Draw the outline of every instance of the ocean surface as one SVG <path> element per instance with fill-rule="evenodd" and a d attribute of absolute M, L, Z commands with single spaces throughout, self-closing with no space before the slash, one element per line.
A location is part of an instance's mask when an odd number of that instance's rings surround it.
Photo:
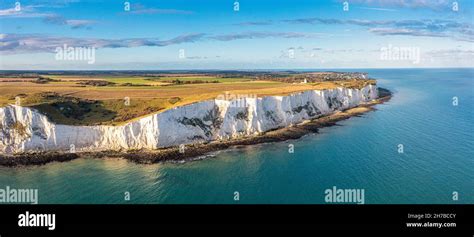
<path fill-rule="evenodd" d="M 301 139 L 278 143 L 264 144 L 222 151 L 207 159 L 179 164 L 171 163 L 148 165 L 139 165 L 120 159 L 80 159 L 63 163 L 53 163 L 41 166 L 13 168 L 0 167 L 0 188 L 37 188 L 40 203 L 325 203 L 325 190 L 334 187 L 345 189 L 364 189 L 366 204 L 385 203 L 474 203 L 474 69 L 357 69 L 369 73 L 370 77 L 378 79 L 378 85 L 394 92 L 394 96 L 389 102 L 376 106 L 377 110 L 342 122 L 337 126 L 321 129 L 319 133 L 305 136 Z M 294 153 L 288 153 L 288 144 L 294 144 Z M 458 192 L 458 201 L 453 201 L 453 192 Z M 459 105 L 453 106 L 453 97 L 457 97 Z M 125 200 L 125 192 L 129 192 L 131 200 Z M 399 144 L 403 144 L 403 153 L 399 153 Z M 237 191 L 240 201 L 234 201 Z"/>

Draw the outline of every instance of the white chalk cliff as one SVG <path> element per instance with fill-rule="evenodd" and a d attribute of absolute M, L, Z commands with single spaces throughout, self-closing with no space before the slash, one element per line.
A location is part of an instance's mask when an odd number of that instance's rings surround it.
<path fill-rule="evenodd" d="M 12 105 L 0 108 L 0 154 L 12 154 L 24 152 L 49 151 L 70 151 L 72 147 L 76 152 L 87 151 L 98 151 L 111 150 L 124 151 L 134 149 L 153 149 L 193 143 L 230 139 L 237 137 L 257 135 L 259 133 L 300 123 L 307 120 L 330 114 L 336 111 L 354 107 L 377 98 L 378 92 L 376 85 L 368 85 L 361 89 L 352 89 L 342 88 L 323 90 L 312 90 L 285 96 L 272 96 L 231 101 L 225 100 L 212 100 L 199 102 L 167 110 L 161 113 L 150 115 L 122 126 L 77 126 L 54 124 L 46 116 L 31 108 Z"/>

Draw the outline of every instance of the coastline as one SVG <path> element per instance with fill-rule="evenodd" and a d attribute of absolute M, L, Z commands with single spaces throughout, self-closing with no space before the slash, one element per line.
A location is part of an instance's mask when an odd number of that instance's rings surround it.
<path fill-rule="evenodd" d="M 379 88 L 379 98 L 367 103 L 349 109 L 308 121 L 302 123 L 294 126 L 282 128 L 266 132 L 260 135 L 234 139 L 226 141 L 218 141 L 201 144 L 192 144 L 185 147 L 184 152 L 180 152 L 179 148 L 175 147 L 165 148 L 154 150 L 121 152 L 117 151 L 88 152 L 74 153 L 49 152 L 31 153 L 23 153 L 10 156 L 0 155 L 0 166 L 10 167 L 34 165 L 41 165 L 53 162 L 63 162 L 81 158 L 122 158 L 140 164 L 150 164 L 171 161 L 183 161 L 192 160 L 197 157 L 208 155 L 209 153 L 227 149 L 233 147 L 245 146 L 264 143 L 279 142 L 301 138 L 304 134 L 317 133 L 320 128 L 334 126 L 338 122 L 354 116 L 359 116 L 367 112 L 375 110 L 373 106 L 389 101 L 393 93 L 388 90 L 383 88 Z"/>

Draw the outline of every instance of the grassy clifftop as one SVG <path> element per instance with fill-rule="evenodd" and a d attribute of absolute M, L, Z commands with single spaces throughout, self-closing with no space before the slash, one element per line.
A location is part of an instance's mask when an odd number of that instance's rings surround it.
<path fill-rule="evenodd" d="M 18 103 L 19 105 L 32 107 L 49 117 L 52 121 L 59 124 L 80 125 L 118 125 L 147 115 L 164 111 L 171 108 L 204 100 L 213 99 L 224 94 L 258 97 L 277 95 L 284 95 L 309 90 L 331 89 L 336 87 L 361 88 L 369 84 L 375 84 L 375 80 L 365 79 L 365 74 L 359 74 L 325 73 L 321 74 L 309 73 L 277 73 L 267 74 L 257 73 L 253 74 L 248 72 L 240 74 L 234 72 L 230 74 L 226 74 L 222 73 L 183 74 L 135 75 L 107 75 L 76 75 L 72 74 L 64 75 L 4 75 L 0 77 L 0 106 Z"/>

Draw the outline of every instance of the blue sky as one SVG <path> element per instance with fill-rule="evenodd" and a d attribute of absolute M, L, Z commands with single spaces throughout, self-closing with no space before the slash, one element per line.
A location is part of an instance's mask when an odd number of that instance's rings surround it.
<path fill-rule="evenodd" d="M 444 0 L 347 0 L 349 11 L 344 11 L 345 1 L 333 0 L 310 1 L 296 0 L 238 0 L 239 10 L 234 10 L 235 0 L 194 0 L 132 1 L 76 1 L 72 0 L 52 1 L 19 1 L 21 8 L 15 11 L 16 1 L 2 0 L 0 4 L 0 69 L 135 69 L 139 70 L 154 69 L 279 69 L 433 67 L 472 67 L 474 52 L 474 30 L 473 21 L 474 1 L 466 0 L 450 1 Z M 95 60 L 93 64 L 78 60 L 74 61 L 57 60 L 55 49 L 64 46 L 95 48 Z M 419 63 L 412 60 L 381 60 L 381 52 L 388 47 L 415 49 L 419 51 Z M 125 10 L 126 2 L 130 2 L 130 11 Z M 179 57 L 180 49 L 185 56 Z"/>

